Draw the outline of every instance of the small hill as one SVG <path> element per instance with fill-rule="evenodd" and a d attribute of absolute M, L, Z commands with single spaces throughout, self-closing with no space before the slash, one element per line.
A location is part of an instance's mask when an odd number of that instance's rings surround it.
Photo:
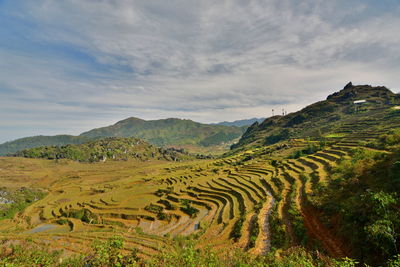
<path fill-rule="evenodd" d="M 391 128 L 400 127 L 400 119 L 399 110 L 395 107 L 400 104 L 400 95 L 394 93 L 385 87 L 373 87 L 369 85 L 359 85 L 355 86 L 350 82 L 340 91 L 328 96 L 326 100 L 314 103 L 297 112 L 291 113 L 285 116 L 274 116 L 267 119 L 261 123 L 256 122 L 249 127 L 237 144 L 232 146 L 233 149 L 255 146 L 261 146 L 275 143 L 290 138 L 301 138 L 331 136 L 349 136 L 353 134 L 375 135 L 383 132 Z"/>
<path fill-rule="evenodd" d="M 132 136 L 143 139 L 157 146 L 178 145 L 198 145 L 206 147 L 223 143 L 231 142 L 242 135 L 245 130 L 243 127 L 234 127 L 219 125 L 212 125 L 204 124 L 188 120 L 172 118 L 167 119 L 153 120 L 148 121 L 132 117 L 127 119 L 120 121 L 113 125 L 91 130 L 80 135 L 80 136 L 93 138 L 94 137 L 130 137 Z"/>
<path fill-rule="evenodd" d="M 142 140 L 135 138 L 123 138 L 107 137 L 109 138 L 104 138 L 82 144 L 71 144 L 63 146 L 46 146 L 28 149 L 18 152 L 13 155 L 19 157 L 34 158 L 57 159 L 69 159 L 82 162 L 96 162 L 110 160 L 121 160 L 136 159 L 140 161 L 145 161 L 153 159 L 159 160 L 178 161 L 189 158 L 191 157 L 182 150 L 158 148 Z"/>
<path fill-rule="evenodd" d="M 0 156 L 3 156 L 14 153 L 21 150 L 35 147 L 46 146 L 60 146 L 68 144 L 82 144 L 93 139 L 88 137 L 82 136 L 63 135 L 49 136 L 44 136 L 40 135 L 40 136 L 27 137 L 4 143 L 0 145 Z"/>
<path fill-rule="evenodd" d="M 256 122 L 261 123 L 267 118 L 251 118 L 253 119 L 236 120 L 232 122 L 225 121 L 217 123 L 214 124 L 216 125 L 233 126 L 239 127 L 248 126 L 249 126 L 255 123 Z"/>

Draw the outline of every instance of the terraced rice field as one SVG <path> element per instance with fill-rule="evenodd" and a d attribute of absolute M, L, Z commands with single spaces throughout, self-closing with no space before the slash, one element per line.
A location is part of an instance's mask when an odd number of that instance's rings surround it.
<path fill-rule="evenodd" d="M 296 159 L 281 158 L 276 160 L 267 155 L 248 159 L 256 150 L 217 160 L 205 160 L 182 163 L 166 163 L 154 162 L 141 167 L 129 162 L 117 163 L 108 167 L 101 163 L 91 164 L 66 163 L 59 166 L 57 175 L 53 172 L 54 178 L 38 179 L 37 183 L 47 186 L 48 194 L 45 198 L 36 202 L 13 220 L 5 221 L 0 227 L 2 237 L 19 239 L 29 236 L 37 243 L 48 243 L 72 252 L 82 252 L 94 239 L 104 239 L 116 234 L 122 234 L 126 239 L 126 251 L 137 248 L 142 256 L 150 255 L 171 246 L 171 237 L 198 234 L 199 246 L 210 246 L 223 249 L 232 246 L 238 247 L 255 254 L 264 254 L 271 250 L 272 242 L 278 235 L 286 241 L 279 248 L 286 248 L 300 244 L 302 241 L 297 229 L 303 227 L 309 237 L 315 239 L 333 256 L 342 256 L 346 254 L 341 243 L 323 227 L 317 216 L 306 206 L 307 194 L 312 194 L 317 185 L 326 183 L 329 179 L 329 170 L 336 165 L 338 161 L 349 156 L 349 149 L 358 146 L 361 138 L 372 138 L 376 135 L 372 133 L 364 133 L 354 137 L 347 135 L 322 151 Z M 55 224 L 50 230 L 44 230 L 33 233 L 28 231 L 44 224 Z M 43 170 L 32 170 L 31 177 L 39 177 Z M 40 160 L 35 163 L 25 159 L 25 164 L 43 164 Z M 282 231 L 277 232 L 277 226 L 281 226 Z"/>

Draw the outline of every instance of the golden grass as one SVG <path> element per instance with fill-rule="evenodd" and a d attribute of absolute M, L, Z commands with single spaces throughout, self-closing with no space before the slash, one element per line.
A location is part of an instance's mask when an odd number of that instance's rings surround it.
<path fill-rule="evenodd" d="M 102 238 L 116 234 L 123 234 L 131 239 L 130 248 L 139 247 L 143 254 L 153 253 L 160 246 L 167 246 L 171 243 L 163 235 L 175 236 L 202 233 L 198 239 L 200 246 L 210 245 L 221 250 L 231 245 L 245 249 L 249 239 L 249 222 L 254 215 L 255 203 L 264 202 L 261 216 L 266 216 L 272 196 L 280 195 L 282 199 L 278 201 L 280 218 L 285 216 L 283 209 L 286 196 L 291 189 L 287 176 L 293 177 L 297 185 L 296 195 L 300 195 L 300 173 L 309 174 L 315 170 L 297 160 L 282 160 L 282 165 L 276 168 L 270 165 L 271 158 L 264 155 L 244 161 L 250 155 L 257 155 L 263 149 L 255 149 L 229 157 L 215 160 L 197 160 L 183 163 L 159 161 L 140 162 L 134 161 L 109 161 L 102 163 L 80 163 L 66 160 L 54 161 L 39 159 L 11 158 L 0 158 L 0 183 L 9 188 L 30 187 L 41 188 L 48 193 L 46 197 L 34 203 L 13 220 L 4 220 L 0 225 L 0 233 L 37 237 L 57 238 L 56 246 L 62 248 L 64 243 L 70 243 L 66 248 L 73 250 L 72 242 L 76 242 L 78 250 L 88 245 L 93 239 Z M 41 224 L 54 223 L 59 219 L 68 220 L 69 225 L 61 226 L 52 232 L 48 231 L 38 234 L 27 234 L 26 231 Z M 233 226 L 241 214 L 246 218 L 242 230 L 242 236 L 236 245 L 230 237 Z M 65 218 L 67 212 L 85 209 L 91 213 L 89 220 L 74 218 Z M 182 211 L 183 199 L 189 201 L 190 205 L 200 211 L 197 215 L 192 217 Z M 266 246 L 260 243 L 270 234 L 260 232 L 258 236 L 257 247 L 256 251 L 264 251 Z M 314 160 L 317 171 L 323 172 L 323 164 Z M 172 209 L 158 200 L 167 200 L 176 207 Z M 282 193 L 274 182 L 273 177 L 283 184 Z M 151 204 L 158 206 L 161 212 L 146 209 Z M 312 193 L 310 180 L 306 184 L 306 193 Z M 317 159 L 328 162 L 337 157 L 333 156 Z M 265 218 L 255 217 L 263 225 Z"/>

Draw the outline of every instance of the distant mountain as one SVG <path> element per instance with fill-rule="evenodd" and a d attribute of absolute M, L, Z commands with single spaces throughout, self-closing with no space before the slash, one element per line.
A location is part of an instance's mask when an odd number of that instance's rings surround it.
<path fill-rule="evenodd" d="M 60 146 L 68 144 L 80 144 L 89 141 L 93 139 L 88 137 L 83 136 L 61 135 L 57 135 L 55 136 L 36 136 L 23 138 L 1 144 L 0 147 L 0 157 L 5 155 L 14 153 L 21 150 L 35 147 L 46 146 Z"/>
<path fill-rule="evenodd" d="M 192 157 L 182 150 L 158 148 L 140 139 L 134 138 L 124 138 L 108 137 L 76 145 L 77 144 L 71 144 L 63 146 L 45 146 L 27 149 L 17 152 L 14 156 L 33 158 L 58 159 L 69 159 L 84 162 L 96 162 L 110 160 L 124 160 L 133 159 L 141 161 L 145 161 L 153 159 L 156 160 L 179 161 L 190 158 Z"/>
<path fill-rule="evenodd" d="M 362 134 L 370 136 L 375 136 L 386 132 L 390 129 L 400 127 L 400 111 L 396 105 L 400 105 L 400 95 L 392 92 L 384 86 L 374 87 L 367 85 L 359 85 L 355 86 L 350 82 L 340 91 L 328 96 L 326 100 L 317 102 L 302 109 L 302 110 L 283 116 L 274 116 L 267 119 L 261 123 L 256 122 L 250 127 L 246 131 L 237 144 L 232 145 L 233 149 L 267 145 L 291 138 L 301 138 L 331 136 L 345 136 L 357 134 Z"/>
<path fill-rule="evenodd" d="M 214 124 L 216 125 L 233 126 L 239 127 L 248 126 L 249 126 L 256 122 L 261 123 L 266 119 L 264 118 L 253 118 L 251 119 L 238 120 L 231 122 L 225 121 L 217 123 Z"/>
<path fill-rule="evenodd" d="M 44 146 L 60 146 L 70 144 L 81 144 L 91 140 L 106 137 L 134 137 L 144 139 L 150 143 L 157 146 L 173 146 L 188 145 L 206 147 L 231 143 L 242 135 L 246 129 L 243 127 L 204 124 L 188 120 L 169 118 L 171 119 L 150 120 L 148 121 L 132 117 L 127 119 L 120 121 L 113 125 L 96 129 L 83 133 L 79 136 L 64 135 L 50 136 L 41 136 L 27 137 L 4 143 L 0 145 L 0 156 L 4 156 L 25 149 Z"/>
<path fill-rule="evenodd" d="M 93 138 L 94 137 L 128 137 L 132 136 L 146 140 L 151 143 L 158 146 L 175 145 L 191 145 L 210 146 L 233 141 L 235 139 L 240 137 L 245 130 L 243 127 L 204 124 L 188 120 L 172 118 L 167 119 L 153 120 L 148 121 L 132 117 L 127 119 L 120 121 L 113 125 L 92 130 L 81 134 L 80 136 Z"/>

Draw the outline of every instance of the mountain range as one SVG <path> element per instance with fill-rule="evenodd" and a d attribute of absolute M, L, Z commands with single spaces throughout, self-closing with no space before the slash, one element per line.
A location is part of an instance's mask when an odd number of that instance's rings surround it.
<path fill-rule="evenodd" d="M 245 120 L 230 123 L 226 122 L 219 124 L 204 124 L 188 120 L 173 118 L 154 120 L 145 120 L 133 117 L 131 117 L 120 121 L 110 126 L 94 129 L 83 133 L 78 136 L 66 135 L 27 137 L 4 143 L 0 145 L 0 156 L 16 153 L 18 151 L 30 148 L 45 146 L 59 146 L 71 144 L 82 144 L 89 141 L 105 137 L 134 137 L 143 139 L 156 146 L 181 146 L 188 145 L 200 147 L 225 146 L 230 144 L 239 138 L 245 132 L 246 128 L 253 121 L 249 120 L 247 125 Z"/>
<path fill-rule="evenodd" d="M 253 118 L 251 119 L 236 120 L 232 122 L 226 121 L 221 122 L 217 123 L 215 123 L 216 125 L 233 126 L 241 127 L 245 126 L 249 126 L 256 122 L 261 123 L 267 118 Z"/>

